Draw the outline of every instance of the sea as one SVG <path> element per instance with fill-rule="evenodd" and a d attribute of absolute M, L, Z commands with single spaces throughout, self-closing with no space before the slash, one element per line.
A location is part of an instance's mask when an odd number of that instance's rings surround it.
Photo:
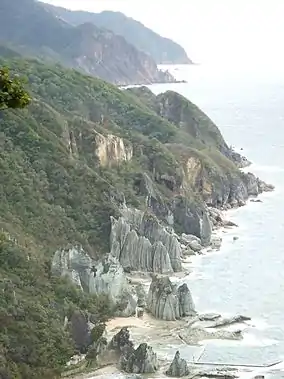
<path fill-rule="evenodd" d="M 239 226 L 223 234 L 223 243 L 220 251 L 197 257 L 191 263 L 192 274 L 185 279 L 190 289 L 198 311 L 203 313 L 212 312 L 230 316 L 240 314 L 251 317 L 251 321 L 243 327 L 244 339 L 240 341 L 204 341 L 201 361 L 234 364 L 245 364 L 264 365 L 284 359 L 284 68 L 280 66 L 262 67 L 260 62 L 254 65 L 189 65 L 161 67 L 168 70 L 179 80 L 185 80 L 187 83 L 157 84 L 148 87 L 156 94 L 169 90 L 176 91 L 194 103 L 214 121 L 222 133 L 227 143 L 243 153 L 253 164 L 247 169 L 254 173 L 263 180 L 275 186 L 275 192 L 263 194 L 259 197 L 262 202 L 250 202 L 244 207 L 229 211 L 227 217 Z M 256 369 L 254 373 L 276 378 L 284 378 L 284 365 L 280 363 L 275 368 L 265 369 Z M 182 344 L 179 348 L 183 358 L 189 361 L 193 359 L 194 349 Z M 171 350 L 171 346 L 165 346 L 165 351 Z M 247 377 L 252 377 L 251 371 Z"/>

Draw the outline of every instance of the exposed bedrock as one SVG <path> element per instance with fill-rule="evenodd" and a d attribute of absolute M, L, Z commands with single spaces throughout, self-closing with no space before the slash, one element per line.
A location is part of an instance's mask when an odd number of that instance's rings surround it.
<path fill-rule="evenodd" d="M 188 316 L 196 314 L 195 308 L 191 294 L 186 284 L 183 284 L 180 286 L 173 285 L 168 277 L 164 277 L 153 275 L 151 284 L 149 290 L 147 302 L 147 307 L 148 311 L 152 314 L 158 319 L 170 321 L 176 320 Z"/>
<path fill-rule="evenodd" d="M 132 351 L 128 351 L 123 353 L 120 359 L 119 365 L 122 370 L 128 373 L 155 373 L 158 369 L 158 362 L 156 353 L 153 351 L 152 347 L 145 343 L 141 343 L 137 349 L 133 349 Z"/>
<path fill-rule="evenodd" d="M 117 219 L 111 218 L 112 223 L 110 240 L 111 250 L 111 254 L 116 257 L 124 268 L 129 268 L 136 271 L 143 271 L 161 273 L 168 273 L 182 271 L 181 258 L 181 246 L 175 234 L 171 229 L 161 225 L 156 217 L 136 209 L 129 208 L 124 205 L 121 211 L 122 216 Z"/>
<path fill-rule="evenodd" d="M 190 327 L 185 328 L 179 332 L 179 337 L 186 343 L 190 345 L 194 345 L 203 340 L 214 339 L 235 340 L 239 340 L 243 339 L 242 331 L 240 330 L 230 331 L 226 330 L 210 331 L 207 329 L 200 327 L 194 327 L 190 326 Z"/>
<path fill-rule="evenodd" d="M 173 377 L 178 378 L 187 376 L 190 373 L 186 360 L 185 360 L 180 357 L 180 353 L 181 352 L 177 351 L 173 360 L 169 368 L 166 372 L 166 375 L 170 377 Z"/>
<path fill-rule="evenodd" d="M 117 354 L 119 358 L 119 365 L 122 370 L 128 373 L 153 373 L 157 371 L 158 367 L 158 362 L 156 354 L 150 346 L 145 343 L 140 344 L 137 349 L 134 348 L 134 344 L 130 339 L 130 334 L 128 329 L 124 327 L 113 337 L 108 347 L 109 350 L 114 350 Z"/>
<path fill-rule="evenodd" d="M 71 247 L 71 248 L 59 250 L 55 253 L 52 263 L 52 273 L 62 276 L 67 276 L 84 291 L 92 294 L 107 295 L 116 310 L 115 313 L 118 316 L 127 317 L 135 314 L 137 302 L 136 295 L 132 293 L 132 289 L 127 280 L 123 268 L 116 258 L 109 254 L 107 255 L 98 262 L 93 261 L 89 255 L 80 247 Z"/>

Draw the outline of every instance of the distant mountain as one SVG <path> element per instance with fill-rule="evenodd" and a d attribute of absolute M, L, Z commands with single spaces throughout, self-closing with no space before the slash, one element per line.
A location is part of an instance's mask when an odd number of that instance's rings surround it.
<path fill-rule="evenodd" d="M 75 26 L 57 16 L 42 3 L 31 0 L 0 0 L 0 45 L 7 45 L 20 54 L 42 58 L 45 60 L 56 61 L 68 67 L 77 69 L 92 76 L 96 76 L 113 83 L 121 85 L 160 82 L 170 82 L 175 80 L 172 76 L 159 70 L 154 60 L 148 55 L 134 47 L 121 36 L 117 36 L 113 32 L 96 26 L 92 23 L 86 23 Z"/>
<path fill-rule="evenodd" d="M 93 13 L 82 11 L 71 11 L 61 7 L 57 7 L 47 4 L 46 3 L 46 8 L 54 12 L 58 16 L 70 23 L 76 26 L 88 22 L 95 24 L 96 26 L 105 28 L 110 30 L 114 33 L 123 37 L 131 44 L 140 50 L 150 55 L 154 59 L 157 64 L 191 64 L 193 63 L 187 55 L 184 49 L 177 43 L 167 38 L 161 36 L 145 26 L 141 23 L 119 12 L 105 11 L 101 13 Z"/>

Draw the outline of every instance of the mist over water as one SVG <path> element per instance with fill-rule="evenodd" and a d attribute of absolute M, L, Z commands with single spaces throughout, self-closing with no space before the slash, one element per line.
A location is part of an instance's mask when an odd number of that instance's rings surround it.
<path fill-rule="evenodd" d="M 187 279 L 199 312 L 213 311 L 231 315 L 239 313 L 252 317 L 251 325 L 244 331 L 244 341 L 208 342 L 202 360 L 232 363 L 244 363 L 263 364 L 284 358 L 284 218 L 284 73 L 278 68 L 245 67 L 197 66 L 176 66 L 169 69 L 179 79 L 185 79 L 189 83 L 157 85 L 150 86 L 151 90 L 156 93 L 172 90 L 179 92 L 200 107 L 219 127 L 228 144 L 240 149 L 254 164 L 248 168 L 262 179 L 276 186 L 276 191 L 261 196 L 262 203 L 250 203 L 245 207 L 230 211 L 230 219 L 240 226 L 224 234 L 223 245 L 220 252 L 206 255 L 195 262 L 195 273 Z M 184 358 L 191 359 L 192 349 L 184 347 L 183 352 Z M 238 236 L 239 240 L 233 241 L 233 236 Z"/>

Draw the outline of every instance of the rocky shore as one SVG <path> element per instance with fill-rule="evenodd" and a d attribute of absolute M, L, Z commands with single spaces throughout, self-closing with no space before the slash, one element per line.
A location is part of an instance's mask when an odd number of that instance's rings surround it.
<path fill-rule="evenodd" d="M 176 345 L 185 344 L 191 346 L 199 345 L 201 341 L 210 339 L 233 340 L 241 340 L 243 337 L 240 325 L 250 321 L 250 317 L 246 315 L 234 315 L 228 319 L 219 314 L 199 314 L 195 307 L 190 290 L 186 283 L 175 284 L 172 279 L 186 277 L 189 273 L 184 271 L 183 264 L 193 256 L 206 253 L 213 250 L 219 250 L 222 244 L 222 238 L 218 231 L 222 228 L 232 228 L 238 226 L 224 217 L 224 212 L 232 208 L 244 206 L 250 197 L 253 202 L 259 193 L 273 191 L 273 186 L 265 183 L 251 173 L 244 174 L 244 187 L 234 188 L 235 195 L 228 195 L 228 201 L 218 208 L 204 203 L 203 211 L 199 218 L 199 235 L 181 233 L 179 236 L 170 225 L 164 225 L 152 214 L 130 207 L 122 202 L 119 219 L 111 217 L 110 253 L 97 263 L 80 247 L 76 246 L 56 252 L 52 264 L 53 273 L 59 275 L 67 275 L 84 291 L 97 294 L 104 294 L 108 296 L 113 306 L 115 318 L 103 327 L 99 338 L 88 347 L 88 354 L 81 359 L 92 359 L 97 370 L 92 376 L 111 371 L 132 374 L 154 374 L 172 377 L 214 377 L 231 378 L 237 376 L 237 371 L 231 372 L 228 367 L 220 371 L 198 367 L 192 362 L 186 362 L 177 349 L 171 363 L 163 357 L 159 357 L 155 351 L 164 343 Z M 85 340 L 87 340 L 96 326 L 88 319 Z M 250 164 L 245 158 L 237 156 L 240 168 L 246 167 Z M 236 325 L 235 329 L 227 328 Z M 141 376 L 130 376 L 135 379 Z"/>

